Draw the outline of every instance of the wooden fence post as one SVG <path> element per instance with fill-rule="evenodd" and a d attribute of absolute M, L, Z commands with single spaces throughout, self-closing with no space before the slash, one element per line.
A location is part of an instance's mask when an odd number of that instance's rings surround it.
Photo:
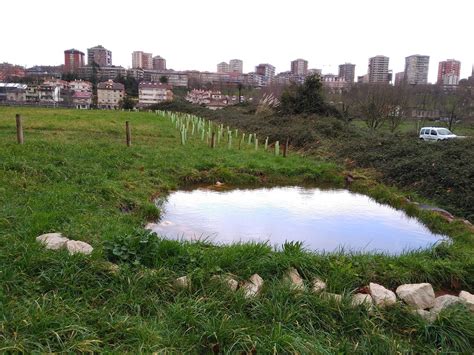
<path fill-rule="evenodd" d="M 17 140 L 18 144 L 22 144 L 24 143 L 24 139 L 22 123 L 21 116 L 18 114 L 16 114 L 16 122 L 17 136 Z"/>
<path fill-rule="evenodd" d="M 284 146 L 283 155 L 283 157 L 287 157 L 287 154 L 289 142 L 289 138 L 288 137 Z"/>
<path fill-rule="evenodd" d="M 212 132 L 211 143 L 211 148 L 214 148 L 215 146 L 215 132 Z"/>
<path fill-rule="evenodd" d="M 131 132 L 130 125 L 129 121 L 126 121 L 126 143 L 129 148 L 131 145 Z"/>

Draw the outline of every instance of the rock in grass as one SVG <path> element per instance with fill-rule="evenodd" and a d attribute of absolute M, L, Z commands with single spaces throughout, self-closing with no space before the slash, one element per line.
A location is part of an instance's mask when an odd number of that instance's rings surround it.
<path fill-rule="evenodd" d="M 431 323 L 436 319 L 437 315 L 437 313 L 428 311 L 421 309 L 417 309 L 412 311 L 413 313 L 419 316 L 428 322 Z"/>
<path fill-rule="evenodd" d="M 316 293 L 320 293 L 325 290 L 327 286 L 325 282 L 318 278 L 315 278 L 312 283 L 312 292 Z"/>
<path fill-rule="evenodd" d="M 77 253 L 87 255 L 91 254 L 93 250 L 93 248 L 90 244 L 80 241 L 73 240 L 69 240 L 66 244 L 66 248 L 71 255 Z"/>
<path fill-rule="evenodd" d="M 371 295 L 375 305 L 381 307 L 388 306 L 392 305 L 396 303 L 396 297 L 395 293 L 378 284 L 374 283 L 370 283 L 369 286 L 370 295 Z"/>
<path fill-rule="evenodd" d="M 431 312 L 436 313 L 436 314 L 440 312 L 444 309 L 455 304 L 457 304 L 461 302 L 460 298 L 456 296 L 450 295 L 444 295 L 436 298 L 435 299 L 433 309 L 432 307 Z"/>
<path fill-rule="evenodd" d="M 152 231 L 159 226 L 157 223 L 147 223 L 144 228 L 148 230 L 151 230 Z"/>
<path fill-rule="evenodd" d="M 191 281 L 189 277 L 187 276 L 184 276 L 177 278 L 174 283 L 175 287 L 181 289 L 189 289 L 191 286 Z"/>
<path fill-rule="evenodd" d="M 467 308 L 472 312 L 474 312 L 474 295 L 466 291 L 461 291 L 459 295 L 459 297 L 462 303 L 466 305 Z"/>
<path fill-rule="evenodd" d="M 433 287 L 428 283 L 419 283 L 417 284 L 405 284 L 400 286 L 396 289 L 396 293 L 398 297 L 404 301 L 409 305 L 417 309 L 423 309 L 432 308 L 434 304 L 435 298 Z"/>
<path fill-rule="evenodd" d="M 284 282 L 285 282 L 290 285 L 290 286 L 293 290 L 302 291 L 304 290 L 305 286 L 304 287 L 304 282 L 297 270 L 294 268 L 289 268 L 286 273 L 284 277 Z"/>
<path fill-rule="evenodd" d="M 351 303 L 354 307 L 362 305 L 369 307 L 371 307 L 373 304 L 373 300 L 370 294 L 356 293 L 358 294 L 354 294 L 352 297 Z"/>
<path fill-rule="evenodd" d="M 264 280 L 257 274 L 255 274 L 251 276 L 249 280 L 244 283 L 242 287 L 244 291 L 244 296 L 247 298 L 251 298 L 257 296 L 260 292 L 263 286 Z"/>
<path fill-rule="evenodd" d="M 215 275 L 210 279 L 212 280 L 220 282 L 232 291 L 236 291 L 238 287 L 238 281 L 229 275 Z"/>
<path fill-rule="evenodd" d="M 58 250 L 64 248 L 69 240 L 68 238 L 64 237 L 63 237 L 61 233 L 48 233 L 39 236 L 35 239 L 39 242 L 44 245 L 45 248 L 51 250 Z"/>

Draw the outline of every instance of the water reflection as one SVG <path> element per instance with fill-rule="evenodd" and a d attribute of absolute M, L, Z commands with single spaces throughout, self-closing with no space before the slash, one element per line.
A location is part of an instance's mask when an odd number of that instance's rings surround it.
<path fill-rule="evenodd" d="M 298 187 L 280 187 L 248 190 L 242 189 L 227 191 L 219 191 L 200 189 L 189 191 L 179 191 L 171 193 L 166 200 L 159 202 L 163 212 L 161 221 L 152 225 L 152 230 L 166 238 L 192 240 L 207 239 L 217 244 L 251 241 L 267 241 L 273 245 L 281 246 L 285 241 L 301 241 L 307 249 L 322 251 L 334 251 L 341 248 L 354 251 L 378 251 L 394 254 L 407 250 L 429 247 L 444 237 L 440 235 L 432 234 L 426 227 L 413 218 L 388 206 L 379 204 L 365 195 L 355 194 L 345 190 L 331 190 L 309 189 Z"/>

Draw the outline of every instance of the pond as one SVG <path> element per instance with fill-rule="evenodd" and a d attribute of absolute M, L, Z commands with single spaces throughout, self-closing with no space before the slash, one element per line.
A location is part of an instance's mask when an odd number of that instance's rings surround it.
<path fill-rule="evenodd" d="M 402 211 L 378 203 L 369 197 L 344 190 L 324 190 L 316 188 L 288 187 L 254 189 L 238 189 L 223 191 L 217 191 L 213 189 L 197 189 L 189 191 L 176 191 L 156 203 L 162 211 L 160 222 L 149 224 L 147 228 L 166 238 L 184 240 L 206 240 L 215 244 L 227 244 L 239 242 L 266 242 L 279 248 L 287 241 L 302 242 L 304 247 L 309 250 L 331 252 L 341 250 L 359 252 L 383 252 L 389 254 L 399 254 L 405 251 L 427 248 L 440 241 L 445 240 L 445 236 L 434 234 L 416 219 L 408 216 Z"/>

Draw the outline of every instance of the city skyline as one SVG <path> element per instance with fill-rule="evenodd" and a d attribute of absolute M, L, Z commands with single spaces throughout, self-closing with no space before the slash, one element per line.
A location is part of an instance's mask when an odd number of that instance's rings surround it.
<path fill-rule="evenodd" d="M 316 68 L 322 70 L 323 74 L 337 74 L 339 65 L 346 62 L 355 64 L 355 77 L 367 74 L 368 58 L 380 55 L 390 57 L 389 69 L 396 73 L 404 70 L 406 57 L 417 54 L 430 56 L 428 82 L 436 83 L 439 62 L 453 58 L 461 62 L 461 78 L 469 77 L 474 57 L 466 39 L 469 32 L 469 15 L 474 7 L 469 1 L 457 0 L 451 2 L 459 14 L 456 20 L 456 36 L 446 29 L 449 24 L 434 20 L 446 16 L 444 7 L 423 0 L 411 5 L 412 15 L 405 13 L 405 2 L 391 2 L 389 15 L 394 20 L 388 25 L 385 16 L 373 19 L 372 0 L 361 1 L 356 5 L 348 1 L 335 1 L 330 4 L 314 4 L 308 1 L 295 1 L 307 10 L 297 14 L 301 18 L 296 22 L 288 17 L 286 5 L 263 1 L 255 4 L 246 0 L 242 1 L 242 6 L 231 9 L 233 17 L 243 19 L 253 11 L 266 10 L 272 19 L 261 19 L 253 25 L 248 19 L 241 28 L 224 15 L 226 5 L 219 7 L 216 1 L 204 1 L 199 4 L 177 1 L 170 4 L 151 5 L 139 0 L 132 5 L 144 7 L 149 13 L 160 10 L 161 18 L 154 20 L 127 17 L 125 21 L 120 21 L 123 4 L 118 2 L 104 1 L 99 3 L 86 0 L 70 19 L 89 17 L 93 25 L 88 5 L 94 4 L 95 13 L 108 13 L 108 18 L 113 18 L 113 30 L 108 30 L 103 19 L 97 19 L 97 28 L 86 26 L 82 29 L 61 32 L 57 30 L 51 42 L 34 40 L 28 30 L 18 29 L 14 36 L 6 36 L 0 47 L 0 61 L 26 66 L 63 64 L 64 50 L 71 48 L 87 53 L 87 49 L 100 44 L 113 52 L 113 64 L 132 68 L 131 55 L 133 51 L 143 51 L 147 53 L 157 53 L 167 60 L 167 67 L 176 70 L 197 70 L 215 72 L 217 63 L 234 58 L 243 60 L 243 72 L 252 72 L 258 64 L 268 63 L 276 67 L 276 73 L 291 70 L 291 60 L 302 58 L 308 61 L 308 69 Z M 5 13 L 15 14 L 21 12 L 26 23 L 37 23 L 42 15 L 51 14 L 51 8 L 57 8 L 57 18 L 66 19 L 60 1 L 50 0 L 41 2 L 26 1 L 21 5 L 9 2 L 3 6 Z M 412 28 L 396 21 L 397 18 L 406 18 L 424 12 L 426 16 L 416 16 L 417 25 L 424 28 L 423 34 L 412 33 Z M 18 20 L 15 16 L 6 16 L 4 23 L 5 28 L 13 28 Z M 152 30 L 158 22 L 169 29 L 158 36 Z M 212 36 L 203 36 L 202 40 L 196 39 L 196 35 L 211 30 Z M 173 16 L 166 15 L 180 13 L 181 23 Z M 335 17 L 330 18 L 324 15 L 331 12 L 338 13 Z M 228 37 L 231 32 L 238 33 L 238 39 Z M 24 11 L 25 5 L 30 11 Z M 341 13 L 341 7 L 347 10 Z M 315 22 L 315 13 L 319 14 Z"/>

